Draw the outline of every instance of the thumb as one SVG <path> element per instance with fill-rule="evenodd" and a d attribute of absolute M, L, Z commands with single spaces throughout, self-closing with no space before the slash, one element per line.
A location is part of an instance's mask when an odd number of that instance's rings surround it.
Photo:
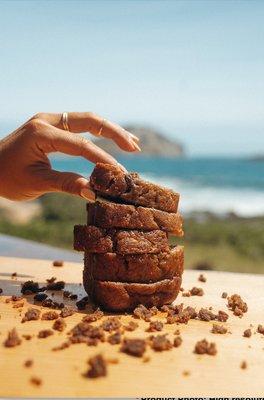
<path fill-rule="evenodd" d="M 71 194 L 80 196 L 84 198 L 89 201 L 95 201 L 95 193 L 90 189 L 89 182 L 87 179 L 78 174 L 70 172 L 60 172 L 55 170 L 51 170 L 49 174 L 48 182 L 49 186 L 46 191 L 65 192 Z"/>

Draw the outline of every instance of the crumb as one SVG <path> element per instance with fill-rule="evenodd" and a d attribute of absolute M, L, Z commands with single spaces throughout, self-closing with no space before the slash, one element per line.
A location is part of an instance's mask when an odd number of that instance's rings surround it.
<path fill-rule="evenodd" d="M 185 297 L 191 297 L 191 295 L 190 291 L 184 291 L 183 293 L 182 291 L 182 296 Z"/>
<path fill-rule="evenodd" d="M 15 272 L 11 274 L 11 279 L 13 279 L 17 277 L 17 272 Z"/>
<path fill-rule="evenodd" d="M 136 322 L 132 321 L 129 321 L 128 324 L 123 326 L 123 327 L 125 331 L 131 331 L 129 332 L 135 331 L 138 327 L 139 326 Z"/>
<path fill-rule="evenodd" d="M 39 293 L 35 294 L 34 298 L 33 298 L 35 302 L 41 302 L 45 300 L 48 296 L 47 294 L 43 293 Z"/>
<path fill-rule="evenodd" d="M 163 312 L 168 312 L 171 308 L 171 306 L 167 305 L 163 305 L 162 307 L 161 305 L 160 311 Z"/>
<path fill-rule="evenodd" d="M 111 332 L 120 328 L 121 327 L 121 323 L 118 317 L 108 317 L 101 325 L 102 329 L 106 331 Z"/>
<path fill-rule="evenodd" d="M 40 386 L 42 384 L 42 380 L 40 378 L 36 377 L 31 377 L 30 381 L 31 383 L 32 384 L 36 386 Z"/>
<path fill-rule="evenodd" d="M 78 296 L 77 294 L 73 294 L 73 293 L 67 290 L 63 290 L 63 297 L 66 298 L 70 299 L 71 300 L 77 300 Z"/>
<path fill-rule="evenodd" d="M 83 317 L 82 321 L 84 322 L 88 322 L 88 323 L 97 321 L 97 320 L 101 319 L 104 315 L 103 311 L 102 311 L 98 309 L 94 311 L 94 312 Z"/>
<path fill-rule="evenodd" d="M 11 299 L 13 302 L 17 302 L 23 300 L 24 300 L 22 296 L 19 296 L 13 295 L 12 294 Z"/>
<path fill-rule="evenodd" d="M 31 340 L 32 339 L 32 335 L 28 334 L 23 334 L 22 337 L 26 339 L 24 340 Z"/>
<path fill-rule="evenodd" d="M 76 311 L 72 308 L 68 307 L 65 307 L 61 309 L 60 316 L 63 318 L 65 318 L 74 314 L 75 312 Z"/>
<path fill-rule="evenodd" d="M 119 362 L 118 358 L 108 358 L 107 361 L 108 364 L 118 364 Z"/>
<path fill-rule="evenodd" d="M 48 278 L 47 277 L 46 282 L 49 284 L 54 283 L 57 279 L 57 278 L 53 276 L 54 277 Z"/>
<path fill-rule="evenodd" d="M 195 319 L 198 315 L 196 311 L 193 307 L 189 306 L 188 306 L 183 310 L 185 311 L 190 315 L 190 319 Z"/>
<path fill-rule="evenodd" d="M 242 317 L 244 313 L 245 313 L 248 311 L 248 307 L 246 302 L 244 302 L 240 296 L 241 295 L 235 294 L 234 294 L 227 298 L 228 302 L 228 308 L 231 309 L 236 316 Z"/>
<path fill-rule="evenodd" d="M 225 299 L 225 297 L 226 299 L 228 295 L 227 292 L 223 292 L 221 296 L 221 297 Z"/>
<path fill-rule="evenodd" d="M 195 346 L 194 352 L 197 354 L 201 354 L 216 355 L 217 351 L 215 343 L 210 343 L 205 339 L 202 340 L 197 342 Z"/>
<path fill-rule="evenodd" d="M 148 356 L 143 356 L 142 360 L 145 364 L 146 363 L 150 361 L 150 357 Z"/>
<path fill-rule="evenodd" d="M 236 306 L 234 310 L 233 309 L 233 313 L 235 316 L 242 317 L 243 316 L 243 312 L 240 308 Z"/>
<path fill-rule="evenodd" d="M 55 320 L 52 327 L 53 329 L 58 331 L 61 332 L 66 328 L 66 324 L 63 318 L 59 318 Z"/>
<path fill-rule="evenodd" d="M 196 311 L 193 307 L 189 307 L 183 308 L 183 304 L 181 304 L 172 309 L 168 312 L 168 315 L 166 321 L 169 324 L 178 323 L 182 323 L 187 324 L 190 319 L 195 319 L 197 315 Z"/>
<path fill-rule="evenodd" d="M 176 329 L 174 333 L 176 335 L 180 335 L 180 330 L 178 329 Z"/>
<path fill-rule="evenodd" d="M 50 298 L 45 299 L 41 304 L 44 307 L 55 309 L 63 309 L 65 307 L 64 303 L 59 303 L 55 301 L 54 301 Z"/>
<path fill-rule="evenodd" d="M 152 321 L 149 323 L 149 327 L 145 330 L 148 332 L 162 331 L 163 327 L 163 323 L 160 321 Z"/>
<path fill-rule="evenodd" d="M 29 359 L 24 362 L 24 366 L 27 368 L 30 368 L 33 364 L 33 360 L 31 359 Z"/>
<path fill-rule="evenodd" d="M 34 280 L 30 280 L 23 283 L 21 289 L 21 293 L 25 294 L 26 295 L 30 294 L 34 294 L 45 290 L 45 288 L 40 288 L 38 283 L 33 281 Z"/>
<path fill-rule="evenodd" d="M 53 266 L 57 267 L 61 267 L 64 266 L 64 261 L 62 260 L 54 260 L 53 262 Z"/>
<path fill-rule="evenodd" d="M 218 316 L 217 314 L 216 319 L 220 322 L 225 322 L 227 321 L 229 317 L 227 313 L 221 310 L 218 311 Z"/>
<path fill-rule="evenodd" d="M 57 351 L 62 350 L 69 347 L 71 343 L 69 341 L 65 341 L 67 342 L 64 342 L 60 345 L 53 348 L 52 347 L 52 351 Z"/>
<path fill-rule="evenodd" d="M 240 365 L 240 368 L 243 369 L 247 369 L 247 362 L 246 361 L 242 361 Z"/>
<path fill-rule="evenodd" d="M 107 365 L 105 360 L 102 355 L 99 354 L 95 356 L 90 358 L 88 362 L 88 365 L 89 363 L 90 367 L 85 376 L 91 378 L 95 378 L 105 376 L 107 375 Z"/>
<path fill-rule="evenodd" d="M 55 311 L 50 311 L 43 313 L 43 314 L 41 319 L 44 320 L 53 320 L 59 318 L 59 314 Z"/>
<path fill-rule="evenodd" d="M 186 376 L 190 376 L 191 375 L 190 371 L 186 370 L 182 372 L 182 375 L 188 377 Z"/>
<path fill-rule="evenodd" d="M 154 351 L 162 351 L 169 350 L 172 348 L 172 344 L 170 340 L 166 337 L 166 334 L 162 335 L 152 336 L 148 339 L 150 339 L 150 345 Z"/>
<path fill-rule="evenodd" d="M 71 331 L 71 336 L 69 340 L 73 343 L 85 343 L 90 346 L 95 346 L 97 345 L 99 341 L 104 342 L 105 340 L 105 334 L 101 326 L 97 327 L 95 327 L 88 323 L 84 322 L 79 322 Z"/>
<path fill-rule="evenodd" d="M 211 332 L 215 334 L 226 334 L 227 332 L 227 328 L 222 325 L 213 324 L 213 326 Z"/>
<path fill-rule="evenodd" d="M 24 302 L 18 302 L 20 303 L 16 303 L 11 307 L 16 308 L 22 308 L 24 306 Z"/>
<path fill-rule="evenodd" d="M 146 341 L 142 339 L 124 339 L 123 343 L 120 350 L 125 353 L 130 355 L 138 357 L 142 357 L 146 349 Z"/>
<path fill-rule="evenodd" d="M 152 314 L 153 315 L 157 315 L 158 311 L 158 308 L 155 306 L 153 306 L 149 309 Z"/>
<path fill-rule="evenodd" d="M 257 330 L 257 332 L 264 335 L 264 326 L 260 324 L 259 323 Z"/>
<path fill-rule="evenodd" d="M 252 336 L 252 332 L 251 329 L 246 329 L 243 334 L 244 337 L 248 338 Z"/>
<path fill-rule="evenodd" d="M 71 292 L 67 290 L 63 290 L 63 297 L 65 298 L 69 298 L 70 297 L 72 293 Z"/>
<path fill-rule="evenodd" d="M 201 308 L 198 314 L 198 318 L 203 321 L 209 321 L 214 320 L 216 319 L 216 315 L 212 312 L 211 311 L 204 308 Z"/>
<path fill-rule="evenodd" d="M 63 281 L 55 281 L 57 282 L 52 282 L 47 284 L 46 290 L 59 291 L 63 290 L 65 286 L 65 282 Z"/>
<path fill-rule="evenodd" d="M 21 321 L 23 323 L 28 321 L 37 320 L 40 318 L 40 314 L 41 314 L 40 310 L 39 310 L 35 308 L 29 308 L 25 314 Z"/>
<path fill-rule="evenodd" d="M 200 274 L 198 278 L 198 281 L 202 282 L 206 282 L 207 281 L 206 277 L 202 274 Z"/>
<path fill-rule="evenodd" d="M 113 345 L 118 344 L 122 343 L 121 342 L 122 337 L 120 332 L 115 332 L 115 333 L 109 336 L 108 338 L 108 342 Z"/>
<path fill-rule="evenodd" d="M 18 335 L 16 328 L 13 328 L 12 330 L 8 332 L 8 334 L 7 338 L 4 342 L 4 346 L 7 347 L 13 347 L 17 346 L 21 344 L 21 340 Z"/>
<path fill-rule="evenodd" d="M 141 304 L 135 308 L 133 312 L 133 316 L 136 318 L 145 320 L 146 322 L 150 322 L 151 317 L 157 313 L 156 310 L 158 309 L 154 308 L 149 309 L 145 307 L 145 306 Z"/>
<path fill-rule="evenodd" d="M 193 296 L 203 296 L 204 294 L 204 290 L 202 288 L 194 287 L 190 290 L 190 294 Z"/>
<path fill-rule="evenodd" d="M 53 335 L 53 331 L 50 329 L 45 329 L 40 331 L 39 330 L 38 337 L 39 338 L 46 338 L 52 335 Z"/>
<path fill-rule="evenodd" d="M 181 336 L 177 336 L 177 338 L 176 336 L 173 343 L 174 347 L 178 347 L 182 344 L 182 340 Z"/>
<path fill-rule="evenodd" d="M 76 302 L 76 306 L 78 309 L 79 310 L 83 310 L 85 309 L 87 304 L 89 300 L 88 296 L 87 296 L 83 297 L 83 298 Z"/>

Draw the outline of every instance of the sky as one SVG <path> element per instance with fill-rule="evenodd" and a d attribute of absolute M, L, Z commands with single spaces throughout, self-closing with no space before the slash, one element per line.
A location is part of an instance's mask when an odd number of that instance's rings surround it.
<path fill-rule="evenodd" d="M 240 156 L 263 153 L 264 146 L 264 2 L 252 0 L 166 1 L 121 0 L 91 1 L 24 1 L 0 0 L 0 136 L 6 134 L 37 112 L 92 111 L 121 124 L 132 123 L 153 127 L 184 144 L 188 153 L 193 156 L 212 155 Z"/>

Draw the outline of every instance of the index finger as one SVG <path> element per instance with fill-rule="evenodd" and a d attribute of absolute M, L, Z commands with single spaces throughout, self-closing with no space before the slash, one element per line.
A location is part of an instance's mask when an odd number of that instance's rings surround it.
<path fill-rule="evenodd" d="M 96 136 L 100 135 L 106 138 L 109 138 L 116 142 L 117 145 L 122 149 L 126 151 L 140 151 L 138 144 L 139 138 L 133 134 L 127 131 L 119 125 L 109 121 L 101 117 L 96 114 L 89 112 L 67 112 L 69 131 L 76 133 L 89 132 Z M 62 118 L 62 114 L 43 113 L 39 113 L 34 117 L 40 119 L 59 129 L 64 129 L 63 124 Z"/>

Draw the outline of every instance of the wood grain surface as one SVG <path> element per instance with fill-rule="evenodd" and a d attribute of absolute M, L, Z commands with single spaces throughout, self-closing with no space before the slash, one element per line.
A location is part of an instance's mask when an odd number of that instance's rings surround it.
<path fill-rule="evenodd" d="M 189 289 L 194 286 L 203 287 L 205 296 L 179 297 L 175 302 L 193 306 L 198 310 L 202 307 L 213 307 L 213 311 L 224 310 L 231 316 L 225 324 L 229 332 L 223 336 L 211 333 L 212 323 L 191 319 L 187 325 L 164 325 L 163 332 L 168 332 L 168 337 L 173 338 L 175 329 L 179 328 L 183 341 L 181 347 L 159 353 L 154 351 L 148 347 L 146 354 L 150 359 L 146 363 L 141 359 L 124 354 L 119 351 L 120 346 L 103 343 L 93 347 L 82 344 L 73 345 L 65 350 L 54 352 L 50 349 L 66 340 L 67 333 L 88 311 L 79 312 L 65 319 L 67 327 L 64 333 L 57 332 L 45 339 L 37 339 L 37 333 L 42 329 L 51 328 L 53 322 L 40 320 L 21 323 L 21 319 L 28 307 L 33 301 L 33 296 L 25 296 L 23 309 L 13 308 L 13 302 L 6 303 L 6 299 L 14 294 L 20 294 L 22 281 L 33 279 L 44 285 L 47 278 L 54 276 L 59 280 L 66 280 L 66 289 L 78 294 L 79 299 L 85 294 L 81 285 L 82 265 L 75 263 L 65 263 L 63 267 L 53 267 L 51 261 L 0 257 L 0 286 L 3 290 L 0 300 L 0 397 L 180 397 L 184 396 L 193 397 L 211 396 L 218 397 L 249 397 L 263 396 L 264 390 L 263 370 L 264 366 L 264 336 L 256 332 L 258 324 L 264 324 L 264 277 L 255 275 L 212 272 L 204 272 L 208 282 L 203 283 L 198 281 L 199 271 L 185 271 L 182 287 Z M 108 364 L 108 376 L 95 379 L 84 378 L 83 373 L 88 370 L 87 360 L 95 354 L 101 354 L 107 359 L 118 359 L 118 364 Z M 238 293 L 247 302 L 249 310 L 242 318 L 235 317 L 227 308 L 227 300 L 221 297 L 223 290 L 229 294 Z M 15 326 L 19 334 L 30 334 L 34 337 L 29 341 L 22 339 L 21 345 L 13 348 L 5 348 L 3 344 L 8 332 Z M 195 343 L 203 338 L 216 343 L 218 351 L 216 356 L 193 354 Z M 137 331 L 127 333 L 126 337 L 146 338 L 149 334 L 145 331 L 149 324 L 140 320 Z M 243 331 L 251 326 L 253 334 L 251 338 L 243 338 Z M 29 382 L 33 376 L 42 379 L 42 384 L 38 386 Z M 31 368 L 25 368 L 24 362 L 30 358 L 35 362 Z M 241 361 L 246 361 L 248 366 L 245 370 L 240 368 Z M 122 315 L 122 321 L 132 320 L 130 315 Z M 62 300 L 62 293 L 55 295 L 55 300 Z M 164 320 L 164 314 L 160 313 L 155 319 Z M 17 272 L 17 278 L 10 279 L 13 272 Z"/>

